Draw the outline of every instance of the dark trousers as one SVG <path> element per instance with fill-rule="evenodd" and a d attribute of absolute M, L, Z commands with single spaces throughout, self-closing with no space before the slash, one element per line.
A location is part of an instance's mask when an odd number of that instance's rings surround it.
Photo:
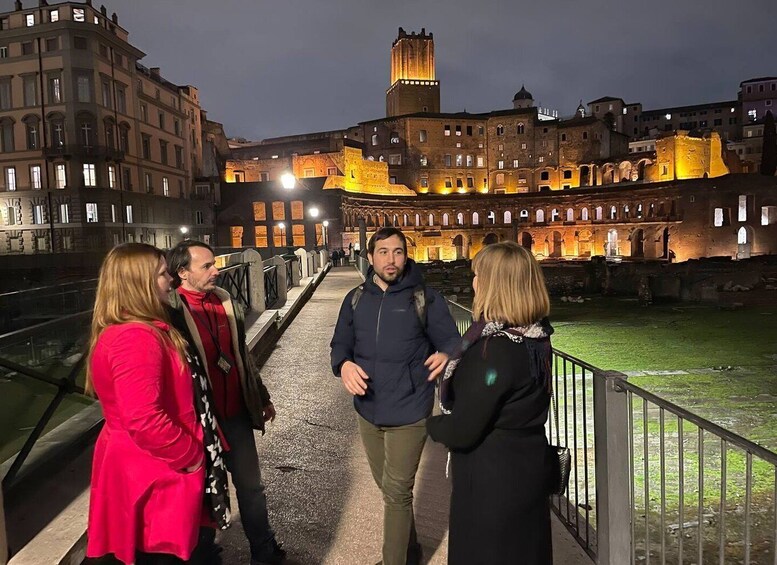
<path fill-rule="evenodd" d="M 258 560 L 272 553 L 274 533 L 270 526 L 264 486 L 261 479 L 261 474 L 254 433 L 249 415 L 245 411 L 238 416 L 220 421 L 222 431 L 230 448 L 223 456 L 235 488 L 242 525 L 249 542 L 252 557 Z"/>

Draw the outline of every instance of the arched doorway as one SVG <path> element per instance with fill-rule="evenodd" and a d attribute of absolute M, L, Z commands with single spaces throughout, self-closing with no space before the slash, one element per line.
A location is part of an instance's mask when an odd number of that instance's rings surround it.
<path fill-rule="evenodd" d="M 644 258 L 644 233 L 642 229 L 635 229 L 631 236 L 631 257 Z"/>
<path fill-rule="evenodd" d="M 608 257 L 613 257 L 618 255 L 618 234 L 616 229 L 612 229 L 607 232 L 607 241 L 605 245 L 605 255 Z"/>
<path fill-rule="evenodd" d="M 483 240 L 483 245 L 485 246 L 496 243 L 499 241 L 498 236 L 494 233 L 488 233 Z"/>
<path fill-rule="evenodd" d="M 460 234 L 453 238 L 452 244 L 455 248 L 456 252 L 456 259 L 465 259 L 464 252 L 464 237 Z"/>
<path fill-rule="evenodd" d="M 523 247 L 528 250 L 532 252 L 534 242 L 532 237 L 530 233 L 526 231 L 519 233 L 517 242 Z"/>
<path fill-rule="evenodd" d="M 752 229 L 748 226 L 741 226 L 737 233 L 737 259 L 741 259 L 750 258 L 751 254 L 753 235 Z"/>
<path fill-rule="evenodd" d="M 588 186 L 591 184 L 590 179 L 590 173 L 591 171 L 589 166 L 580 166 L 580 181 L 579 185 L 582 187 Z"/>

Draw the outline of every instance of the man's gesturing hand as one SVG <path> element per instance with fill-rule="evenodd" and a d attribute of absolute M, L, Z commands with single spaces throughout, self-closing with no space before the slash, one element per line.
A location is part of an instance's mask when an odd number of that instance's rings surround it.
<path fill-rule="evenodd" d="M 345 361 L 341 367 L 341 379 L 345 388 L 350 394 L 355 395 L 363 396 L 367 389 L 367 384 L 365 381 L 369 379 L 368 375 L 364 371 L 360 366 L 351 361 Z"/>
<path fill-rule="evenodd" d="M 427 380 L 432 381 L 441 373 L 448 361 L 449 357 L 447 354 L 440 352 L 436 352 L 429 357 L 425 362 L 425 366 L 431 370 Z"/>

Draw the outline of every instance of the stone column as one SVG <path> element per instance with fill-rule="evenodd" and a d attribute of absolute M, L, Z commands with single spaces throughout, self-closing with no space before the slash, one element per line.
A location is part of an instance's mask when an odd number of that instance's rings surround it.
<path fill-rule="evenodd" d="M 321 249 L 319 252 L 319 259 L 321 268 L 323 269 L 329 261 L 329 253 L 328 249 Z"/>
<path fill-rule="evenodd" d="M 360 251 L 365 250 L 366 252 L 367 247 L 366 224 L 364 218 L 359 218 L 359 239 Z"/>
<path fill-rule="evenodd" d="M 241 262 L 249 263 L 248 272 L 248 293 L 250 297 L 252 310 L 260 314 L 266 310 L 263 262 L 261 255 L 254 249 L 247 249 L 240 254 L 241 258 Z"/>
<path fill-rule="evenodd" d="M 307 251 L 303 248 L 298 248 L 294 253 L 301 268 L 297 270 L 301 272 L 301 278 L 309 278 L 311 275 L 309 269 L 307 258 L 308 256 Z"/>

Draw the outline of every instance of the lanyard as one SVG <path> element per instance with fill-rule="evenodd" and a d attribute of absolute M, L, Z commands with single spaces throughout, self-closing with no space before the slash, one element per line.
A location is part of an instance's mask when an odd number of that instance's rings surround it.
<path fill-rule="evenodd" d="M 214 311 L 212 320 L 205 306 L 207 300 L 201 300 L 202 312 L 197 311 L 190 307 L 189 310 L 206 328 L 208 334 L 211 338 L 216 349 L 217 357 L 218 358 L 224 355 L 219 341 L 218 328 L 218 314 Z"/>

